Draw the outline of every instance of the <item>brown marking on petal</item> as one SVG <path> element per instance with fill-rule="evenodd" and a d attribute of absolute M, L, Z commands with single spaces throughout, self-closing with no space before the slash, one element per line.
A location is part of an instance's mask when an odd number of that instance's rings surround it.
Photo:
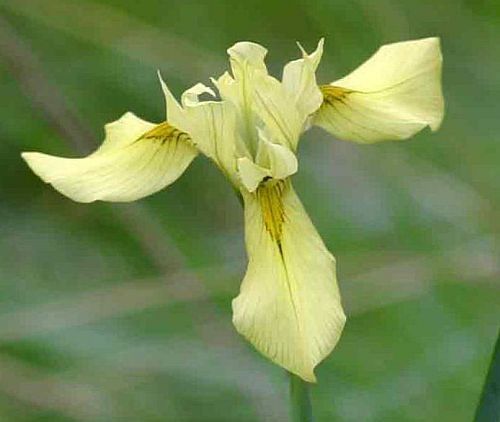
<path fill-rule="evenodd" d="M 281 243 L 282 231 L 286 217 L 283 202 L 283 194 L 287 186 L 285 180 L 273 180 L 262 184 L 257 189 L 256 193 L 260 206 L 265 227 L 272 239 L 277 242 L 279 247 Z"/>
<path fill-rule="evenodd" d="M 176 143 L 179 141 L 183 142 L 187 142 L 193 146 L 192 138 L 187 133 L 180 130 L 171 125 L 166 121 L 157 125 L 139 137 L 134 143 L 145 139 L 159 141 L 163 144 L 169 141 L 173 141 Z"/>
<path fill-rule="evenodd" d="M 336 101 L 345 102 L 343 101 L 347 96 L 347 95 L 353 92 L 353 91 L 344 88 L 331 85 L 320 85 L 319 88 L 323 95 L 324 100 L 322 106 L 326 105 L 324 104 L 333 105 Z"/>

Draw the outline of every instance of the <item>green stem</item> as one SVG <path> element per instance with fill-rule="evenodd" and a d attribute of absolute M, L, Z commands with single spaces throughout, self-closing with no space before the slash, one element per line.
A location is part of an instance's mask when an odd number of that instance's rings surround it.
<path fill-rule="evenodd" d="M 477 409 L 475 420 L 477 422 L 496 422 L 500 420 L 500 331 L 499 334 L 491 361 L 484 387 L 480 402 Z"/>
<path fill-rule="evenodd" d="M 290 381 L 290 392 L 291 414 L 291 420 L 294 422 L 313 422 L 312 406 L 310 398 L 309 384 L 297 376 L 289 373 Z"/>

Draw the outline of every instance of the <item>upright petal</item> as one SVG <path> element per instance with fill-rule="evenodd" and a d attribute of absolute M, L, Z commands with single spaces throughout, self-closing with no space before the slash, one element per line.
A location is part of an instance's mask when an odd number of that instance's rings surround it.
<path fill-rule="evenodd" d="M 294 151 L 297 146 L 299 136 L 303 126 L 303 121 L 292 94 L 286 90 L 278 80 L 268 74 L 264 61 L 266 50 L 257 44 L 245 42 L 241 42 L 236 44 L 228 50 L 230 58 L 234 79 L 225 73 L 216 83 L 223 99 L 234 103 L 239 113 L 239 119 L 242 123 L 241 127 L 242 135 L 252 153 L 256 152 L 256 127 L 265 127 L 271 134 L 272 139 Z"/>
<path fill-rule="evenodd" d="M 323 96 L 317 84 L 315 73 L 322 56 L 324 40 L 321 38 L 315 51 L 308 55 L 303 48 L 299 44 L 303 57 L 299 59 L 290 62 L 284 67 L 283 72 L 282 83 L 285 89 L 292 95 L 301 114 L 303 119 L 305 119 L 319 108 L 323 100 Z"/>
<path fill-rule="evenodd" d="M 444 103 L 441 86 L 442 57 L 438 38 L 427 38 L 418 40 L 395 43 L 383 46 L 369 59 L 349 75 L 330 84 L 320 87 L 324 97 L 323 104 L 315 116 L 314 122 L 341 139 L 364 143 L 371 143 L 386 140 L 397 140 L 406 139 L 428 126 L 434 131 L 439 128 L 444 114 Z"/>
<path fill-rule="evenodd" d="M 243 41 L 245 42 L 239 42 L 235 44 L 227 50 L 230 57 L 231 68 L 236 79 L 244 78 L 244 73 L 248 71 L 247 66 L 252 69 L 257 69 L 267 73 L 267 69 L 265 65 L 264 60 L 267 54 L 267 49 L 256 43 Z"/>
<path fill-rule="evenodd" d="M 253 96 L 252 109 L 256 116 L 263 122 L 263 126 L 270 132 L 272 138 L 284 146 L 294 151 L 296 150 L 306 117 L 301 115 L 292 95 L 287 91 L 278 80 L 262 72 L 256 72 L 250 80 L 253 87 Z"/>
<path fill-rule="evenodd" d="M 26 152 L 21 155 L 31 168 L 41 179 L 50 184 L 61 193 L 78 202 L 89 202 L 100 200 L 119 202 L 132 201 L 159 191 L 175 181 L 184 171 L 198 153 L 192 144 L 188 135 L 165 122 L 158 125 L 145 121 L 129 112 L 116 121 L 105 125 L 105 140 L 99 149 L 85 158 L 63 158 L 35 152 Z"/>
<path fill-rule="evenodd" d="M 289 180 L 281 181 L 271 181 L 259 187 L 255 193 L 242 192 L 245 205 L 245 230 L 247 251 L 249 259 L 248 269 L 242 284 L 240 294 L 233 302 L 233 321 L 238 331 L 244 336 L 262 353 L 274 362 L 309 382 L 315 382 L 314 367 L 332 351 L 338 340 L 345 322 L 335 275 L 335 261 L 324 245 L 294 191 Z"/>
<path fill-rule="evenodd" d="M 200 151 L 213 160 L 233 184 L 237 183 L 235 151 L 238 143 L 242 142 L 236 130 L 236 110 L 230 102 L 210 101 L 200 101 L 199 96 L 202 94 L 215 95 L 211 89 L 200 83 L 185 92 L 182 96 L 182 108 L 178 103 L 163 80 L 160 78 L 165 96 L 169 113 L 169 120 L 180 129 L 190 134 L 193 143 Z"/>

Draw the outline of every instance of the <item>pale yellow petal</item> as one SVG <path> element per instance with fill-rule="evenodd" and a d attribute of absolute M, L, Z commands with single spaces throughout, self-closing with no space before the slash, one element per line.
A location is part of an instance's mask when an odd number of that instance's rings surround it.
<path fill-rule="evenodd" d="M 270 170 L 264 168 L 259 166 L 252 161 L 246 157 L 242 157 L 237 160 L 238 173 L 242 183 L 249 192 L 254 192 L 262 181 L 266 178 L 270 178 L 271 174 Z"/>
<path fill-rule="evenodd" d="M 160 77 L 167 105 L 169 120 L 173 125 L 190 134 L 193 143 L 202 153 L 213 160 L 230 180 L 235 184 L 237 183 L 236 154 L 237 144 L 242 142 L 236 129 L 236 109 L 230 102 L 210 101 L 200 101 L 198 97 L 203 94 L 214 95 L 213 91 L 209 88 L 202 84 L 198 84 L 186 91 L 182 97 L 183 107 L 181 107 L 165 83 Z"/>
<path fill-rule="evenodd" d="M 279 144 L 271 142 L 263 132 L 259 130 L 259 146 L 256 158 L 256 161 L 258 165 L 269 170 L 271 177 L 275 179 L 284 179 L 296 173 L 298 169 L 298 162 L 294 153 L 288 148 Z"/>
<path fill-rule="evenodd" d="M 231 66 L 234 76 L 237 78 L 243 77 L 243 73 L 247 71 L 247 67 L 261 70 L 267 72 L 264 60 L 267 54 L 267 49 L 257 43 L 249 42 L 238 42 L 228 49 L 227 52 L 229 54 Z"/>
<path fill-rule="evenodd" d="M 233 322 L 238 331 L 244 336 L 264 355 L 282 367 L 310 382 L 315 382 L 314 367 L 330 353 L 338 341 L 345 322 L 335 275 L 335 260 L 325 247 L 288 180 L 261 185 L 255 193 L 242 192 L 245 205 L 245 234 L 249 264 L 239 295 L 233 302 Z"/>
<path fill-rule="evenodd" d="M 255 72 L 249 82 L 253 89 L 253 93 L 252 110 L 258 118 L 269 131 L 274 140 L 294 151 L 296 150 L 306 117 L 301 114 L 292 95 L 283 86 L 278 80 L 262 72 Z"/>
<path fill-rule="evenodd" d="M 303 58 L 289 62 L 284 68 L 283 72 L 282 83 L 284 87 L 293 97 L 298 108 L 304 119 L 316 111 L 320 106 L 323 100 L 323 96 L 317 84 L 315 73 L 322 56 L 324 40 L 321 38 L 316 49 L 313 53 L 309 54 L 299 45 L 303 55 Z"/>
<path fill-rule="evenodd" d="M 41 179 L 50 184 L 61 193 L 78 202 L 89 202 L 100 200 L 120 202 L 131 201 L 147 196 L 164 188 L 176 180 L 184 171 L 197 154 L 197 150 L 192 145 L 188 135 L 166 123 L 158 125 L 142 120 L 131 113 L 127 113 L 118 120 L 105 126 L 105 139 L 101 147 L 94 153 L 84 158 L 64 158 L 33 152 L 26 152 L 21 154 L 30 167 Z"/>
<path fill-rule="evenodd" d="M 297 147 L 298 140 L 305 120 L 301 115 L 292 94 L 286 90 L 278 80 L 268 74 L 264 61 L 266 50 L 257 44 L 249 43 L 239 43 L 228 50 L 230 57 L 234 79 L 225 73 L 217 82 L 222 98 L 235 104 L 244 139 L 249 145 L 249 149 L 252 153 L 256 153 L 255 136 L 255 128 L 261 126 L 268 130 L 273 141 L 277 142 L 293 150 Z"/>
<path fill-rule="evenodd" d="M 255 162 L 247 157 L 242 157 L 237 160 L 237 165 L 239 177 L 244 187 L 250 192 L 254 192 L 262 181 L 272 178 L 276 180 L 284 179 L 296 173 L 298 169 L 298 162 L 295 154 L 286 147 L 269 141 L 263 132 L 259 130 L 259 148 Z"/>
<path fill-rule="evenodd" d="M 200 103 L 199 95 L 207 94 L 212 97 L 215 97 L 215 93 L 212 89 L 201 83 L 198 83 L 191 88 L 185 91 L 182 95 L 181 100 L 183 107 L 195 106 Z"/>
<path fill-rule="evenodd" d="M 371 143 L 386 140 L 396 140 L 407 139 L 429 125 L 433 131 L 439 129 L 444 113 L 444 103 L 441 84 L 442 57 L 438 38 L 428 38 L 419 40 L 402 42 L 383 46 L 368 60 L 347 76 L 321 88 L 324 95 L 324 103 L 314 117 L 314 123 L 341 139 L 364 143 Z"/>
<path fill-rule="evenodd" d="M 212 83 L 216 86 L 219 92 L 222 99 L 233 102 L 235 105 L 239 105 L 243 106 L 242 98 L 239 98 L 241 88 L 236 82 L 234 78 L 226 71 L 218 78 L 211 78 Z"/>

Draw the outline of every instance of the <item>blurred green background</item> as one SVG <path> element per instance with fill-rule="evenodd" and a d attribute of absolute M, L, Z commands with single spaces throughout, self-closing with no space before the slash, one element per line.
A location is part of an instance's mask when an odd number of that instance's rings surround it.
<path fill-rule="evenodd" d="M 199 157 L 183 177 L 169 189 L 134 204 L 75 204 L 41 182 L 24 164 L 18 154 L 25 149 L 72 157 L 92 151 L 102 139 L 103 125 L 130 109 L 145 119 L 160 122 L 164 115 L 163 99 L 156 74 L 158 68 L 177 95 L 195 83 L 220 74 L 227 68 L 226 49 L 238 40 L 255 40 L 269 48 L 268 67 L 278 76 L 285 61 L 298 57 L 297 39 L 311 51 L 320 36 L 326 36 L 326 47 L 318 81 L 329 82 L 352 70 L 384 43 L 436 35 L 442 38 L 447 113 L 441 130 L 435 134 L 425 131 L 407 142 L 364 146 L 333 140 L 319 129 L 310 130 L 301 142 L 300 169 L 294 185 L 326 243 L 338 259 L 339 281 L 349 319 L 337 349 L 317 370 L 319 382 L 312 390 L 317 421 L 472 421 L 500 322 L 499 229 L 500 5 L 492 0 L 374 0 L 264 1 L 1 0 L 0 5 L 0 196 L 0 421 L 286 421 L 288 411 L 286 374 L 259 356 L 232 328 L 230 302 L 237 294 L 246 263 L 241 209 L 228 184 L 208 161 Z"/>

